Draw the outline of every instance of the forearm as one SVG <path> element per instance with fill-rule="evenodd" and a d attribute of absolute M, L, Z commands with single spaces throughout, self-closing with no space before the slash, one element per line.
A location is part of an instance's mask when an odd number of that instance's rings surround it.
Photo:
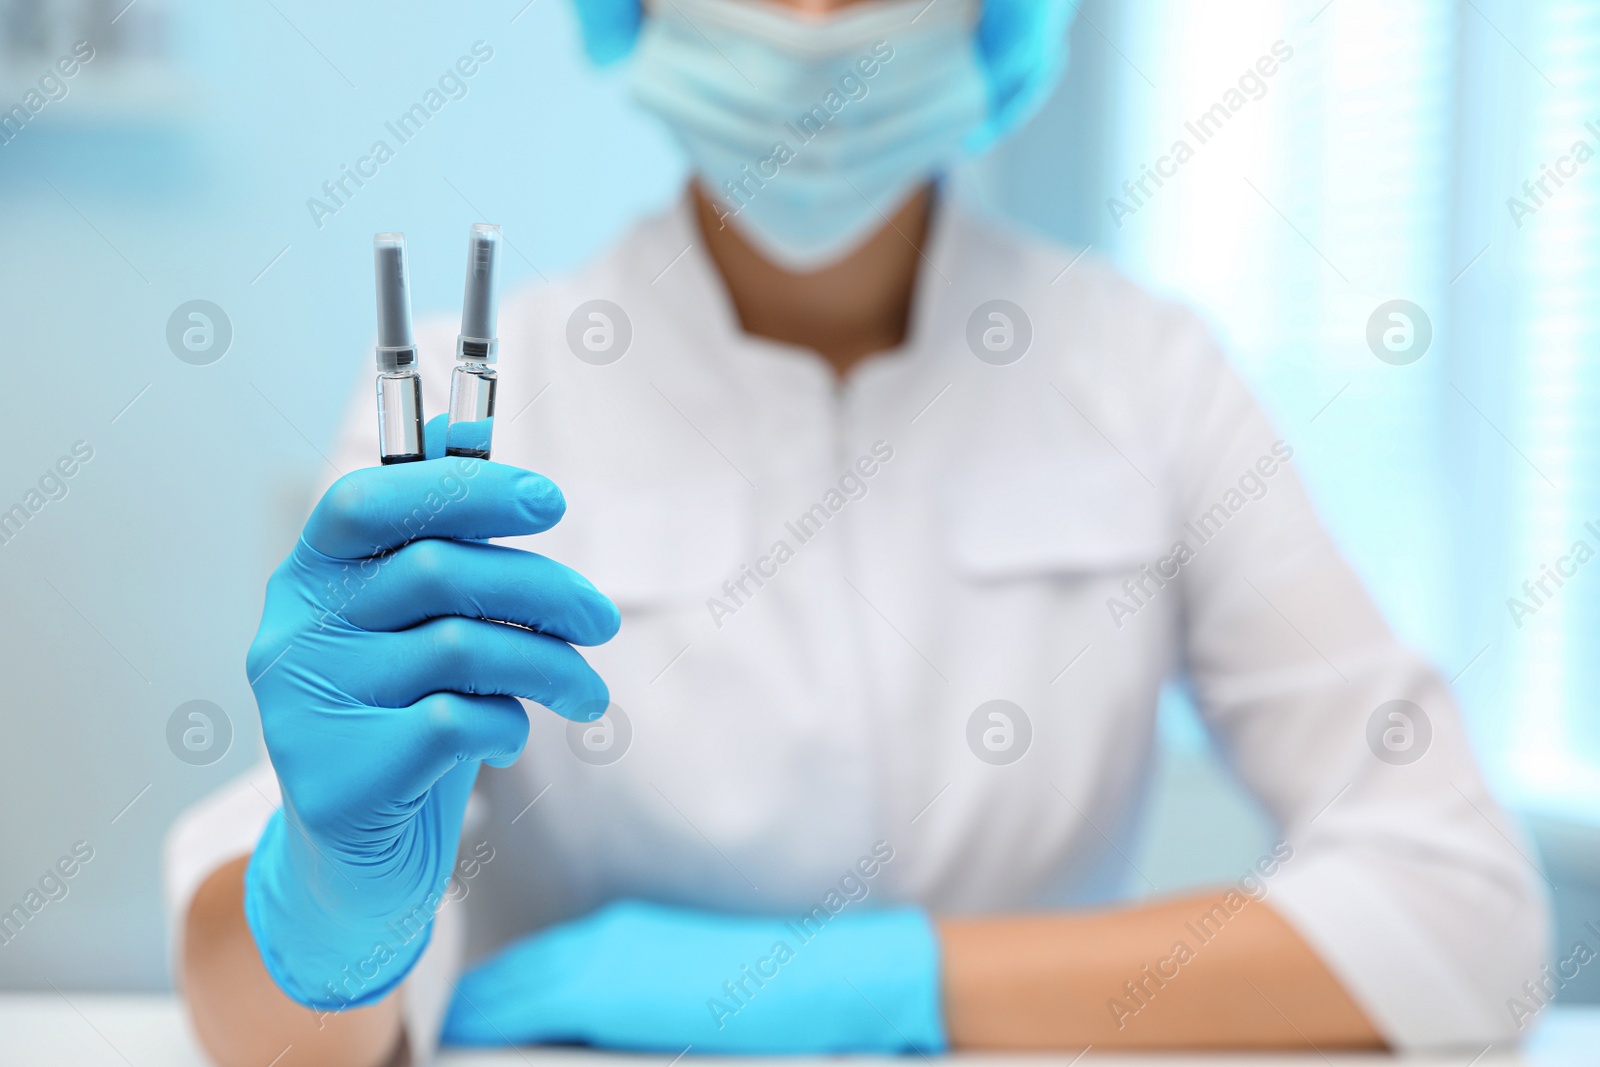
<path fill-rule="evenodd" d="M 346 1067 L 380 1067 L 403 1060 L 401 1019 L 398 993 L 372 1006 L 335 1013 L 320 1013 L 304 1007 L 284 995 L 268 976 L 245 920 L 243 901 L 246 856 L 221 866 L 199 887 L 186 918 L 181 966 L 186 1001 L 204 1049 L 223 1067 L 237 1065 L 287 1067 L 318 1067 L 325 1064 Z"/>
<path fill-rule="evenodd" d="M 938 923 L 943 956 L 946 1023 L 952 1048 L 1164 1048 L 1380 1047 L 1383 1039 L 1309 945 L 1266 903 L 1252 900 L 1223 923 L 1201 929 L 1199 921 L 1224 895 L 1217 891 L 1111 911 L 1007 917 L 946 918 Z"/>

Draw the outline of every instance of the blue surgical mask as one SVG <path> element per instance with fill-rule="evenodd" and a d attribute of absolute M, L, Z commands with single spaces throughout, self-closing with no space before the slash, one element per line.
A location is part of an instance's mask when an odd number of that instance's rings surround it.
<path fill-rule="evenodd" d="M 865 0 L 830 16 L 807 16 L 765 0 L 656 0 L 642 32 L 630 82 L 638 100 L 668 124 L 724 218 L 770 260 L 794 272 L 812 271 L 843 258 L 877 230 L 912 194 L 960 153 L 963 142 L 987 117 L 987 92 L 974 45 L 976 0 Z"/>

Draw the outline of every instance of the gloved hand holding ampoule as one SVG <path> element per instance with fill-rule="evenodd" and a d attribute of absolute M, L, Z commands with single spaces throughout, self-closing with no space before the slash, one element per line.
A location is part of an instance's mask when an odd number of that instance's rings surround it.
<path fill-rule="evenodd" d="M 450 457 L 356 471 L 337 482 L 320 501 L 296 546 L 269 581 L 262 621 L 247 661 L 269 752 L 282 788 L 284 809 L 271 818 L 246 873 L 245 913 L 267 969 L 283 991 L 307 1006 L 331 1009 L 375 1001 L 397 984 L 419 956 L 455 857 L 464 809 L 480 762 L 507 766 L 519 756 L 529 732 L 528 719 L 515 697 L 524 697 L 578 721 L 599 717 L 608 703 L 608 688 L 571 646 L 600 644 L 615 635 L 620 619 L 614 606 L 578 573 L 532 552 L 477 541 L 544 531 L 561 519 L 565 504 L 558 487 L 535 473 L 489 461 Z M 428 425 L 427 455 L 443 457 L 443 418 Z"/>

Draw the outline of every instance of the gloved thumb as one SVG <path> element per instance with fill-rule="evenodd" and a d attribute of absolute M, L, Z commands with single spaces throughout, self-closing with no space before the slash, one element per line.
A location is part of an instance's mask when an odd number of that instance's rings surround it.
<path fill-rule="evenodd" d="M 446 436 L 448 421 L 448 414 L 441 413 L 428 420 L 424 428 L 424 450 L 425 458 L 429 460 L 443 458 L 446 454 Z"/>

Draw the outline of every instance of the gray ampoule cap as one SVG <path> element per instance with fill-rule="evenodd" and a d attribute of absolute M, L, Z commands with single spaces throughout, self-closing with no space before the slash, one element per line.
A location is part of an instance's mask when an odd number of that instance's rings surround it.
<path fill-rule="evenodd" d="M 457 359 L 493 364 L 497 359 L 497 297 L 496 276 L 498 256 L 502 237 L 499 225 L 480 223 L 471 226 L 461 329 L 457 343 Z"/>
<path fill-rule="evenodd" d="M 397 371 L 416 366 L 417 352 L 413 334 L 405 238 L 402 233 L 387 232 L 375 235 L 374 244 L 378 329 L 377 362 L 379 371 Z"/>

